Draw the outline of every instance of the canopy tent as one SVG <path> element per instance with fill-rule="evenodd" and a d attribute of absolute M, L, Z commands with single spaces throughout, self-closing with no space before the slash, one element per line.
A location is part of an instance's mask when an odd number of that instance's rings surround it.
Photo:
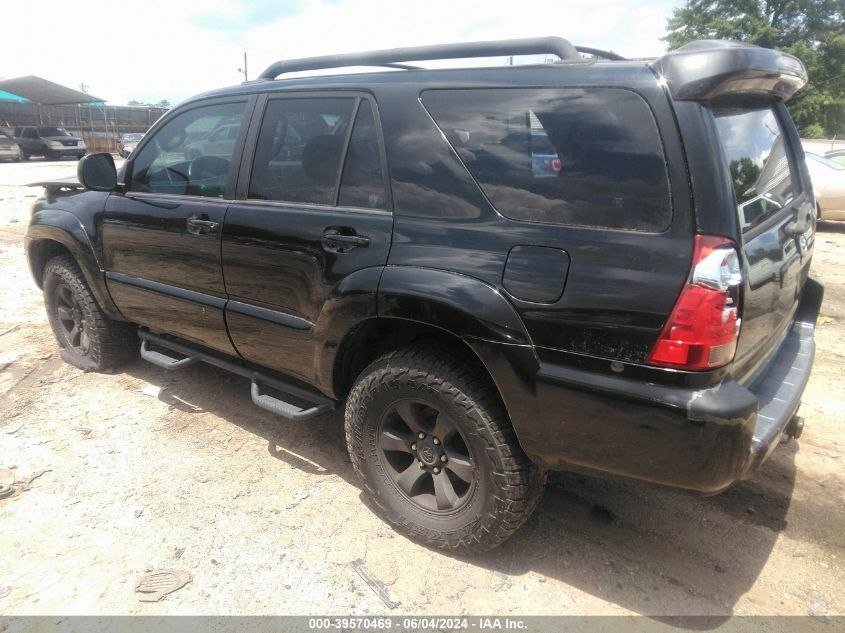
<path fill-rule="evenodd" d="M 9 101 L 19 103 L 25 103 L 30 101 L 25 98 L 10 93 L 0 89 L 0 101 Z"/>
<path fill-rule="evenodd" d="M 96 105 L 101 105 L 105 102 L 99 98 L 83 92 L 69 88 L 33 75 L 0 80 L 0 92 L 7 92 L 14 96 L 43 105 L 87 104 Z"/>

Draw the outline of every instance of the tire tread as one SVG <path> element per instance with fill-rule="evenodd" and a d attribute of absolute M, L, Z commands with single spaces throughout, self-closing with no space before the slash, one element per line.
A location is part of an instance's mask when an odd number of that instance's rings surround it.
<path fill-rule="evenodd" d="M 361 373 L 347 400 L 345 415 L 346 440 L 354 468 L 364 483 L 366 491 L 384 517 L 401 533 L 434 547 L 458 552 L 479 553 L 492 549 L 507 540 L 527 519 L 536 507 L 541 497 L 546 475 L 523 453 L 498 392 L 489 377 L 470 362 L 441 348 L 419 345 L 389 352 L 375 361 Z M 368 480 L 364 470 L 365 448 L 360 407 L 366 403 L 367 394 L 383 385 L 403 379 L 424 381 L 436 387 L 467 412 L 466 419 L 473 422 L 479 435 L 487 440 L 489 450 L 498 452 L 498 460 L 494 460 L 495 512 L 481 518 L 468 528 L 454 532 L 442 532 L 420 529 L 405 517 L 387 507 Z"/>

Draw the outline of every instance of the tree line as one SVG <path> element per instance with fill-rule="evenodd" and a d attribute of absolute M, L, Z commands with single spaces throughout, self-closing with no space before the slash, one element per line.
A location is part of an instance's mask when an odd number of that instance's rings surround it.
<path fill-rule="evenodd" d="M 674 10 L 667 24 L 666 42 L 671 50 L 697 39 L 723 39 L 738 40 L 791 53 L 804 63 L 809 75 L 808 84 L 786 104 L 802 138 L 845 138 L 845 0 L 687 0 L 686 4 Z"/>

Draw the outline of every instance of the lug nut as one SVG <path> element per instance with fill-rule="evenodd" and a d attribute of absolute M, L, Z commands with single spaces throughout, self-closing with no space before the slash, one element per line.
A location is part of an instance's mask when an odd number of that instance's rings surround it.
<path fill-rule="evenodd" d="M 432 444 L 438 445 L 440 444 L 440 440 L 438 438 L 434 437 L 432 441 L 434 443 Z"/>
<path fill-rule="evenodd" d="M 446 454 L 443 454 L 441 457 L 441 461 L 443 462 L 447 462 L 448 458 Z"/>
<path fill-rule="evenodd" d="M 441 468 L 435 467 L 434 466 L 433 471 L 435 474 L 439 474 Z"/>
<path fill-rule="evenodd" d="M 420 439 L 424 439 L 425 437 L 425 433 L 421 432 L 418 433 L 418 438 Z"/>
<path fill-rule="evenodd" d="M 416 443 L 412 443 L 410 447 L 410 449 L 415 451 L 417 447 Z"/>

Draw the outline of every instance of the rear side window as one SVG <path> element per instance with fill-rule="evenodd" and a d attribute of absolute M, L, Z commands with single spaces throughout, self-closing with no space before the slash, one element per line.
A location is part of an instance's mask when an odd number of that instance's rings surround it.
<path fill-rule="evenodd" d="M 730 171 L 742 230 L 746 232 L 773 216 L 793 201 L 795 189 L 784 142 L 784 136 L 777 117 L 771 108 L 750 109 L 744 108 L 715 108 L 713 112 L 721 142 Z"/>
<path fill-rule="evenodd" d="M 366 99 L 359 100 L 356 114 L 356 98 L 297 98 L 273 100 L 268 105 L 260 128 L 249 188 L 249 198 L 297 203 L 350 206 L 385 209 L 385 189 L 380 152 L 372 108 Z M 344 153 L 352 116 L 354 123 L 345 158 Z"/>
<path fill-rule="evenodd" d="M 615 88 L 496 89 L 432 90 L 423 93 L 422 101 L 497 211 L 515 220 L 557 224 L 659 232 L 672 222 L 669 186 L 662 145 L 654 119 L 646 102 L 634 92 Z"/>
<path fill-rule="evenodd" d="M 344 206 L 385 209 L 385 187 L 378 140 L 372 108 L 368 101 L 361 100 L 354 126 L 344 167 L 339 197 L 339 205 Z"/>
<path fill-rule="evenodd" d="M 355 102 L 354 98 L 303 98 L 299 99 L 277 99 L 269 102 L 260 128 L 249 189 L 249 198 L 254 199 L 329 205 L 334 205 L 337 184 L 342 166 L 343 150 Z"/>

